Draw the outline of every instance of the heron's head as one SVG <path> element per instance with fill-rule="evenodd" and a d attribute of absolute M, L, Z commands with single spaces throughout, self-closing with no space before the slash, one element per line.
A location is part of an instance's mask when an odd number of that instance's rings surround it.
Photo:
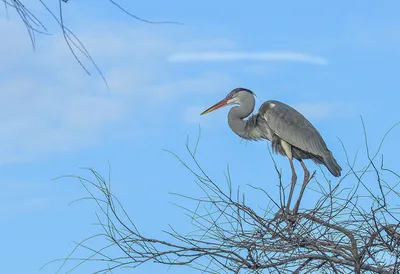
<path fill-rule="evenodd" d="M 222 107 L 229 105 L 237 104 L 241 104 L 247 100 L 251 99 L 254 100 L 254 94 L 251 90 L 243 88 L 235 88 L 222 100 L 212 106 L 203 112 L 202 111 L 201 115 L 206 114 Z"/>

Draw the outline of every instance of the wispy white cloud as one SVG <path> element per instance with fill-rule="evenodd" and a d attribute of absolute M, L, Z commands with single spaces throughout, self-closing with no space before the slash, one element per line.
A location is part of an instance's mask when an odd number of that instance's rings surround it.
<path fill-rule="evenodd" d="M 224 52 L 199 52 L 177 53 L 172 54 L 167 57 L 170 62 L 212 62 L 221 61 L 219 62 L 228 61 L 282 61 L 299 62 L 320 65 L 326 65 L 329 63 L 323 57 L 300 53 L 287 51 L 265 52 Z"/>
<path fill-rule="evenodd" d="M 94 77 L 87 76 L 72 57 L 61 35 L 45 36 L 38 36 L 36 51 L 32 50 L 22 24 L 0 18 L 0 36 L 8 37 L 7 43 L 0 43 L 0 51 L 14 54 L 6 54 L 0 64 L 0 117 L 2 121 L 0 129 L 0 163 L 33 160 L 51 154 L 102 145 L 107 139 L 125 136 L 141 138 L 154 128 L 154 123 L 162 123 L 163 116 L 151 120 L 154 113 L 167 112 L 169 106 L 177 104 L 178 95 L 184 97 L 216 89 L 222 85 L 228 85 L 230 77 L 223 74 L 199 74 L 190 76 L 169 70 L 165 57 L 176 48 L 186 50 L 181 44 L 183 39 L 177 39 L 176 35 L 155 32 L 147 30 L 125 30 L 120 26 L 106 26 L 95 31 L 87 27 L 80 29 L 77 34 L 102 70 L 108 82 L 110 89 L 106 88 L 101 78 L 93 73 Z M 205 48 L 218 48 L 219 39 Z M 195 47 L 189 42 L 186 49 L 205 49 Z M 15 44 L 24 45 L 15 52 Z"/>
<path fill-rule="evenodd" d="M 88 77 L 74 60 L 61 35 L 45 36 L 38 36 L 36 51 L 33 52 L 22 24 L 0 19 L 0 35 L 8 38 L 6 43 L 0 43 L 0 51 L 14 53 L 15 44 L 24 45 L 14 54 L 6 54 L 0 64 L 0 118 L 3 122 L 0 128 L 0 163 L 30 160 L 50 154 L 76 150 L 88 147 L 98 146 L 110 138 L 125 138 L 120 136 L 133 136 L 141 138 L 155 128 L 162 128 L 167 115 L 157 115 L 176 109 L 182 109 L 181 117 L 188 122 L 197 123 L 204 123 L 212 117 L 199 117 L 200 108 L 187 109 L 176 106 L 186 100 L 192 103 L 199 94 L 218 92 L 229 89 L 235 81 L 228 73 L 214 71 L 187 73 L 171 68 L 171 62 L 249 60 L 279 60 L 327 64 L 326 60 L 320 57 L 290 52 L 263 52 L 259 53 L 227 52 L 222 49 L 235 49 L 233 43 L 225 39 L 198 39 L 207 43 L 199 43 L 194 39 L 182 39 L 182 34 L 166 33 L 147 29 L 124 29 L 120 26 L 109 26 L 98 27 L 98 32 L 85 25 L 77 34 L 102 70 L 111 88 L 107 90 L 100 76 Z M 176 51 L 193 53 L 185 54 L 171 54 Z M 210 49 L 217 49 L 211 53 Z"/>
<path fill-rule="evenodd" d="M 37 40 L 39 44 L 34 52 L 31 47 L 22 26 L 17 23 L 10 21 L 5 23 L 10 29 L 0 28 L 0 34 L 8 37 L 8 41 L 13 42 L 0 44 L 0 50 L 14 53 L 13 49 L 15 44 L 27 45 L 20 48 L 16 54 L 7 54 L 0 66 L 0 117 L 2 121 L 0 129 L 0 163 L 32 160 L 42 156 L 99 144 L 104 138 L 104 133 L 106 127 L 121 120 L 129 109 L 123 98 L 104 91 L 105 87 L 100 78 L 91 78 L 85 75 L 78 64 L 74 61 L 60 35 L 42 37 Z"/>

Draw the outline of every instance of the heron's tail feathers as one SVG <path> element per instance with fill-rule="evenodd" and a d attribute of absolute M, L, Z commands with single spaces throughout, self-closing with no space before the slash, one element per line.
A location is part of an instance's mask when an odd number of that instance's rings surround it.
<path fill-rule="evenodd" d="M 336 177 L 342 176 L 341 175 L 341 173 L 342 169 L 337 162 L 333 156 L 331 151 L 330 150 L 328 155 L 323 157 L 323 162 L 324 164 L 330 172 L 330 173 Z"/>

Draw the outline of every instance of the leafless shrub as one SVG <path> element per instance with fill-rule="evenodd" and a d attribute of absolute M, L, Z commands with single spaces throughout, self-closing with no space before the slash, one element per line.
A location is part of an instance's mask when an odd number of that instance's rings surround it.
<path fill-rule="evenodd" d="M 95 273 L 107 273 L 119 268 L 136 267 L 144 263 L 155 263 L 173 266 L 189 266 L 204 273 L 399 273 L 400 265 L 400 227 L 399 192 L 400 176 L 394 171 L 384 166 L 383 156 L 379 154 L 385 135 L 376 153 L 371 154 L 366 138 L 367 165 L 361 169 L 355 170 L 355 162 L 347 158 L 348 172 L 334 185 L 327 178 L 323 183 L 313 178 L 318 198 L 311 209 L 300 208 L 297 215 L 284 210 L 284 185 L 277 167 L 281 198 L 278 202 L 262 189 L 255 189 L 263 194 L 269 202 L 266 208 L 250 207 L 246 201 L 244 193 L 232 188 L 229 172 L 227 178 L 228 183 L 225 188 L 212 180 L 202 168 L 196 157 L 197 142 L 193 150 L 186 144 L 189 162 L 172 153 L 193 175 L 199 190 L 198 197 L 189 197 L 182 194 L 176 194 L 194 203 L 192 208 L 183 208 L 194 228 L 190 234 L 179 233 L 179 229 L 171 227 L 165 234 L 165 239 L 150 238 L 140 232 L 138 225 L 131 219 L 118 199 L 111 193 L 109 182 L 93 169 L 88 169 L 94 178 L 93 180 L 77 177 L 99 209 L 97 217 L 101 232 L 79 243 L 67 258 L 63 259 L 59 271 L 64 270 L 72 263 L 72 267 L 68 268 L 68 272 L 74 270 L 84 263 L 95 262 L 104 267 Z M 371 184 L 365 185 L 365 176 L 369 174 L 374 174 L 379 190 L 378 194 L 371 191 Z M 107 244 L 100 248 L 93 247 L 93 241 L 107 239 Z M 89 255 L 83 258 L 73 257 L 78 249 L 87 251 Z"/>

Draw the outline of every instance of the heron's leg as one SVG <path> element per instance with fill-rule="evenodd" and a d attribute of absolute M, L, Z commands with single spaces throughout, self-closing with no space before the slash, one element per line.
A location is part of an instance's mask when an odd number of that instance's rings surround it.
<path fill-rule="evenodd" d="M 306 186 L 308 183 L 310 179 L 310 174 L 307 168 L 302 160 L 300 160 L 301 166 L 303 167 L 304 173 L 304 179 L 301 190 L 299 196 L 299 197 L 294 208 L 294 212 L 293 210 L 294 215 L 296 215 L 298 211 L 302 197 L 304 193 Z"/>
<path fill-rule="evenodd" d="M 295 170 L 293 162 L 293 159 L 288 157 L 290 163 L 292 174 L 292 179 L 290 191 L 287 206 L 288 211 L 290 208 L 290 206 L 295 185 L 297 180 L 297 176 Z"/>

